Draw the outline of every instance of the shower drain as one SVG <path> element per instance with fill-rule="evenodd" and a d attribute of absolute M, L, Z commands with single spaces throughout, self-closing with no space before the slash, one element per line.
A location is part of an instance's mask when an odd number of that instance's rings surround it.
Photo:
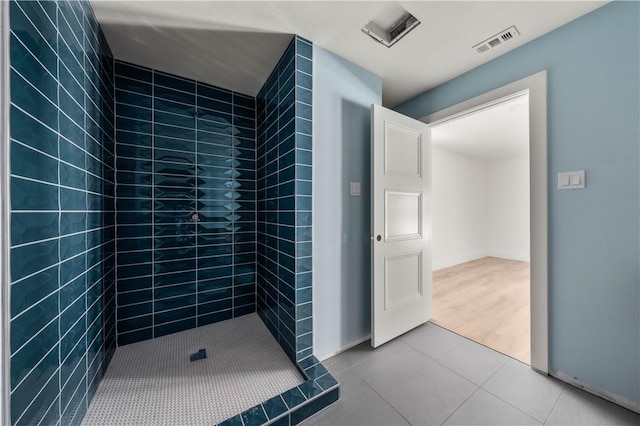
<path fill-rule="evenodd" d="M 194 353 L 190 355 L 190 361 L 193 362 L 198 360 L 205 359 L 207 358 L 206 351 L 206 349 L 199 349 L 198 352 Z"/>

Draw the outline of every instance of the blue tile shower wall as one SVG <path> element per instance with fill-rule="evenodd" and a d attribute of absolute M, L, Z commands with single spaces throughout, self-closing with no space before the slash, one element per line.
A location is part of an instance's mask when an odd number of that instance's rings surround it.
<path fill-rule="evenodd" d="M 116 190 L 117 230 L 117 336 L 120 345 L 152 338 L 255 312 L 256 207 L 255 192 L 255 98 L 124 62 L 115 61 L 117 186 Z M 195 211 L 200 215 L 197 223 L 190 218 Z"/>
<path fill-rule="evenodd" d="M 11 103 L 10 110 L 11 146 L 11 261 L 10 340 L 11 423 L 16 425 L 37 424 L 80 424 L 115 347 L 114 117 L 112 56 L 88 2 L 66 2 L 60 1 L 22 2 L 10 1 L 10 20 Z"/>
<path fill-rule="evenodd" d="M 257 227 L 257 297 L 258 311 L 262 319 L 288 355 L 295 362 L 312 355 L 312 269 L 311 208 L 312 190 L 312 44 L 296 35 L 257 96 Z"/>

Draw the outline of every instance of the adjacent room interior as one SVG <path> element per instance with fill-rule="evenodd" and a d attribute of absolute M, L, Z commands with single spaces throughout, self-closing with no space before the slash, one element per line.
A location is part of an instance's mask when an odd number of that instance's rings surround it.
<path fill-rule="evenodd" d="M 530 274 L 529 125 L 528 95 L 524 94 L 447 121 L 432 128 L 433 302 L 432 322 L 525 363 L 530 364 Z"/>

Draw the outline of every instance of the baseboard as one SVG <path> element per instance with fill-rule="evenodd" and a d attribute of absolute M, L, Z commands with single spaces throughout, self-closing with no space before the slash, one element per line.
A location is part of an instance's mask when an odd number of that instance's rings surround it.
<path fill-rule="evenodd" d="M 522 253 L 514 253 L 495 251 L 489 251 L 487 256 L 505 259 L 519 261 L 530 262 L 530 256 Z"/>
<path fill-rule="evenodd" d="M 457 265 L 489 256 L 489 254 L 485 252 L 476 253 L 447 258 L 443 260 L 432 264 L 432 268 L 434 271 L 437 270 Z"/>
<path fill-rule="evenodd" d="M 628 409 L 632 411 L 640 414 L 640 403 L 634 401 L 605 390 L 596 388 L 582 382 L 574 377 L 563 372 L 549 372 L 549 375 L 578 388 Z"/>
<path fill-rule="evenodd" d="M 371 335 L 370 334 L 365 337 L 361 339 L 359 339 L 344 346 L 342 348 L 328 354 L 321 356 L 315 355 L 317 359 L 321 362 L 338 354 L 346 351 L 354 347 L 371 339 Z"/>

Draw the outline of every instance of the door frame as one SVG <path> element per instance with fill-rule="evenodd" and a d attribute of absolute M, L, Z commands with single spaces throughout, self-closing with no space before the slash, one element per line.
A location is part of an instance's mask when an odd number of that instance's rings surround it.
<path fill-rule="evenodd" d="M 0 156 L 2 163 L 0 163 L 0 358 L 0 424 L 10 424 L 10 386 L 9 382 L 10 372 L 9 333 L 10 316 L 9 312 L 10 282 L 9 264 L 10 234 L 10 169 L 9 115 L 10 101 L 10 47 L 9 36 L 10 32 L 9 1 L 0 1 L 0 70 Z"/>
<path fill-rule="evenodd" d="M 549 372 L 548 321 L 548 176 L 547 143 L 547 72 L 545 70 L 426 116 L 419 119 L 431 127 L 489 107 L 526 93 L 529 95 L 529 152 L 530 174 L 530 241 L 531 251 L 530 266 L 531 270 L 530 287 L 531 341 L 531 368 L 545 375 Z"/>

